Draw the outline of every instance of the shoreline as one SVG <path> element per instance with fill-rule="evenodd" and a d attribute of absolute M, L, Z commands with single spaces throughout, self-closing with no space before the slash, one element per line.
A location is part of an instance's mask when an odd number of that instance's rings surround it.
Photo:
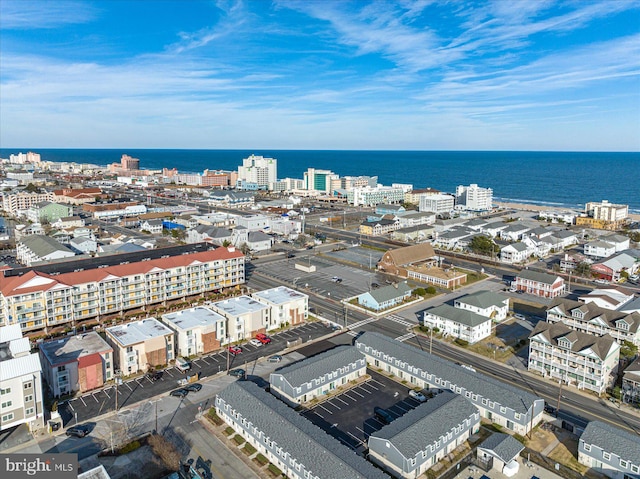
<path fill-rule="evenodd" d="M 531 204 L 512 203 L 506 202 L 494 202 L 494 205 L 500 208 L 511 209 L 522 211 L 538 212 L 545 211 L 574 212 L 579 213 L 583 212 L 579 210 L 567 207 L 555 206 L 547 206 Z M 640 214 L 629 214 L 629 218 L 634 221 L 640 221 Z"/>

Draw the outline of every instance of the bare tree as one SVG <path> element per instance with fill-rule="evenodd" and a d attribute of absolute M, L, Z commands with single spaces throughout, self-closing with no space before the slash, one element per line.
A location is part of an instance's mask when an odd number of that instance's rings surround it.
<path fill-rule="evenodd" d="M 154 453 L 162 462 L 167 469 L 174 471 L 178 469 L 178 465 L 181 459 L 181 456 L 175 446 L 165 438 L 157 434 L 154 434 L 148 437 L 148 443 L 151 447 Z"/>

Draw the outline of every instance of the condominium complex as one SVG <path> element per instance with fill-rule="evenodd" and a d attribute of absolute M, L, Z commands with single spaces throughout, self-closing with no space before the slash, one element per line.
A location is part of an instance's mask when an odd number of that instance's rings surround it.
<path fill-rule="evenodd" d="M 575 218 L 575 222 L 577 226 L 584 226 L 602 229 L 613 230 L 617 229 L 624 225 L 628 218 L 628 205 L 616 204 L 612 204 L 605 200 L 601 202 L 590 202 L 585 204 L 585 214 Z"/>
<path fill-rule="evenodd" d="M 272 323 L 268 329 L 278 328 L 287 325 L 297 325 L 302 323 L 308 318 L 309 306 L 309 296 L 300 292 L 283 286 L 273 288 L 252 293 L 252 297 L 257 299 L 264 304 L 271 306 L 271 319 Z"/>
<path fill-rule="evenodd" d="M 455 200 L 454 196 L 446 194 L 432 194 L 428 195 L 423 195 L 419 197 L 419 211 L 424 212 L 432 212 L 438 214 L 442 214 L 449 213 L 454 210 L 454 206 Z"/>
<path fill-rule="evenodd" d="M 157 366 L 164 366 L 174 359 L 174 332 L 154 318 L 146 318 L 146 319 L 112 327 L 105 330 L 107 342 L 113 347 L 115 364 L 124 375 L 134 374 L 139 371 L 144 371 Z"/>
<path fill-rule="evenodd" d="M 551 323 L 561 322 L 575 330 L 598 336 L 608 334 L 621 344 L 625 341 L 629 341 L 640 347 L 640 313 L 618 311 L 598 306 L 594 301 L 586 303 L 562 298 L 558 298 L 551 303 L 547 309 L 547 321 Z"/>
<path fill-rule="evenodd" d="M 31 353 L 29 339 L 23 338 L 21 330 L 18 325 L 0 327 L 0 431 L 26 423 L 32 431 L 44 426 L 44 411 L 40 361 L 37 353 Z"/>
<path fill-rule="evenodd" d="M 7 214 L 15 216 L 24 211 L 41 202 L 46 201 L 52 202 L 54 199 L 52 192 L 35 193 L 23 192 L 16 193 L 4 193 L 2 199 L 2 208 Z"/>
<path fill-rule="evenodd" d="M 77 391 L 83 392 L 102 387 L 106 381 L 113 379 L 113 349 L 96 331 L 69 336 L 44 342 L 39 345 L 40 357 L 44 376 L 53 395 L 57 397 Z"/>
<path fill-rule="evenodd" d="M 243 284 L 245 278 L 244 255 L 233 247 L 208 250 L 208 246 L 203 244 L 190 245 L 72 262 L 3 271 L 0 277 L 0 324 L 20 324 L 24 331 L 40 329 L 63 324 L 73 324 L 77 321 L 112 314 L 120 314 L 127 310 L 141 308 L 166 301 L 182 299 L 191 296 Z"/>
<path fill-rule="evenodd" d="M 277 178 L 277 160 L 272 158 L 266 158 L 262 156 L 251 155 L 247 158 L 243 159 L 243 165 L 238 167 L 238 181 L 242 181 L 255 184 L 262 189 L 269 189 L 271 184 L 276 182 Z"/>
<path fill-rule="evenodd" d="M 231 342 L 239 341 L 250 338 L 258 333 L 263 333 L 276 327 L 271 320 L 271 307 L 249 296 L 244 295 L 216 302 L 210 304 L 210 308 L 226 318 L 228 335 Z"/>
<path fill-rule="evenodd" d="M 347 191 L 347 202 L 352 205 L 357 206 L 374 206 L 383 203 L 399 203 L 404 201 L 404 189 L 378 185 L 376 188 L 366 187 L 356 187 Z"/>
<path fill-rule="evenodd" d="M 307 190 L 318 191 L 327 194 L 332 194 L 332 180 L 338 179 L 338 175 L 331 171 L 312 168 L 308 168 L 306 172 L 304 172 L 304 188 Z"/>
<path fill-rule="evenodd" d="M 480 187 L 476 184 L 472 184 L 468 186 L 459 185 L 456 189 L 456 208 L 459 209 L 474 211 L 488 211 L 492 209 L 493 205 L 493 190 L 490 188 L 484 188 Z"/>
<path fill-rule="evenodd" d="M 551 323 L 540 321 L 530 335 L 528 367 L 529 371 L 536 371 L 553 380 L 560 380 L 571 386 L 601 394 L 615 382 L 618 365 L 620 347 L 610 335 L 597 336 L 577 331 L 561 323 Z"/>
<path fill-rule="evenodd" d="M 198 306 L 198 307 L 163 315 L 161 319 L 170 328 L 176 333 L 176 343 L 177 355 L 187 357 L 194 355 L 206 354 L 220 348 L 221 344 L 227 336 L 226 318 L 207 307 Z"/>

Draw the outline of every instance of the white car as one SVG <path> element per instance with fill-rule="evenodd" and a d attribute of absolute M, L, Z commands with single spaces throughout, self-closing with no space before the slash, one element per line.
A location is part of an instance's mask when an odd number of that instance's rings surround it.
<path fill-rule="evenodd" d="M 257 339 L 254 338 L 249 341 L 249 345 L 250 344 L 257 347 L 262 346 L 262 342 L 261 342 Z"/>
<path fill-rule="evenodd" d="M 413 398 L 422 403 L 427 401 L 427 399 L 421 392 L 414 390 L 409 390 L 409 396 Z"/>
<path fill-rule="evenodd" d="M 514 318 L 520 320 L 526 320 L 525 316 L 521 314 L 517 313 L 515 315 L 514 313 Z"/>

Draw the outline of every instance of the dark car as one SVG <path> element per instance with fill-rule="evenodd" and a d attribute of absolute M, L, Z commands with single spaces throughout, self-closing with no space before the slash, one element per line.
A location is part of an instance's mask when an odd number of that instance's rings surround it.
<path fill-rule="evenodd" d="M 89 434 L 90 430 L 88 426 L 78 425 L 80 426 L 73 426 L 69 428 L 64 432 L 68 436 L 73 436 L 81 438 L 84 437 Z"/>
<path fill-rule="evenodd" d="M 371 287 L 374 288 L 379 288 L 380 286 L 379 284 L 374 282 L 375 283 L 371 283 Z"/>
<path fill-rule="evenodd" d="M 162 375 L 162 371 L 151 371 L 147 373 L 146 376 L 150 381 L 154 382 L 161 379 Z"/>
<path fill-rule="evenodd" d="M 202 389 L 202 385 L 198 383 L 191 383 L 183 388 L 190 392 L 197 392 L 201 390 Z"/>
<path fill-rule="evenodd" d="M 188 395 L 189 391 L 188 389 L 184 388 L 179 388 L 181 389 L 174 390 L 170 392 L 170 395 L 176 397 L 183 398 Z"/>
<path fill-rule="evenodd" d="M 234 377 L 240 378 L 244 378 L 246 371 L 243 369 L 237 369 L 233 370 L 230 370 L 228 374 Z"/>
<path fill-rule="evenodd" d="M 393 420 L 393 418 L 389 412 L 384 409 L 379 407 L 375 407 L 374 410 L 374 414 L 375 418 L 384 424 L 390 424 Z"/>
<path fill-rule="evenodd" d="M 288 258 L 294 258 L 295 256 L 295 254 L 291 253 L 290 253 L 285 256 Z"/>

